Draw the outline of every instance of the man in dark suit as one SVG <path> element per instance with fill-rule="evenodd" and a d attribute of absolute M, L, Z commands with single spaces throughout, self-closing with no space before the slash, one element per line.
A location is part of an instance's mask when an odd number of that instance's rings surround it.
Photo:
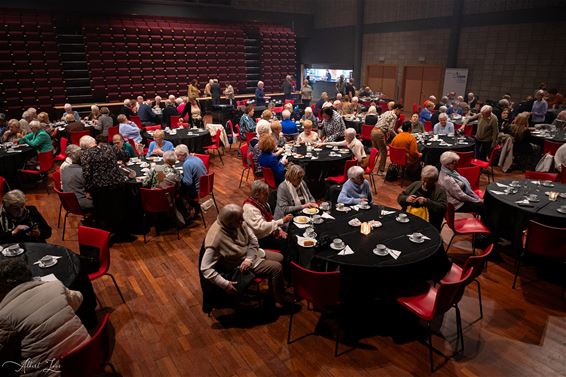
<path fill-rule="evenodd" d="M 142 125 L 151 125 L 159 123 L 159 122 L 151 107 L 151 100 L 147 100 L 144 102 L 140 103 L 138 110 L 138 115 L 140 118 Z"/>

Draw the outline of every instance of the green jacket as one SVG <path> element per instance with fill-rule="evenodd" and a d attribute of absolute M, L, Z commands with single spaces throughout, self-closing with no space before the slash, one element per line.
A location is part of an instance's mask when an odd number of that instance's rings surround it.
<path fill-rule="evenodd" d="M 421 205 L 417 203 L 412 204 L 405 202 L 410 195 L 422 196 L 428 198 L 424 205 L 424 206 L 428 208 L 429 214 L 429 222 L 438 229 L 440 229 L 444 215 L 447 209 L 447 198 L 446 193 L 442 187 L 437 184 L 432 192 L 424 193 L 422 186 L 422 181 L 415 181 L 406 188 L 398 197 L 398 202 L 405 211 L 408 205 L 416 207 Z"/>
<path fill-rule="evenodd" d="M 51 138 L 44 130 L 40 130 L 36 133 L 32 132 L 27 134 L 19 140 L 19 144 L 25 143 L 35 148 L 39 154 L 41 152 L 46 152 L 52 149 L 52 143 Z"/>

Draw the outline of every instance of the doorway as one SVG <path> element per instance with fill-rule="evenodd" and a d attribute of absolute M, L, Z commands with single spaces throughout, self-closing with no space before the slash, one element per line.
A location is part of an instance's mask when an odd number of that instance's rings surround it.
<path fill-rule="evenodd" d="M 382 92 L 387 98 L 396 98 L 397 78 L 397 66 L 393 65 L 367 65 L 366 67 L 365 86 L 369 86 L 373 92 Z"/>
<path fill-rule="evenodd" d="M 439 100 L 441 96 L 440 93 L 442 81 L 442 68 L 439 66 L 404 66 L 403 91 L 403 95 L 405 107 L 405 111 L 412 111 L 413 105 L 416 104 L 419 108 L 429 96 L 434 95 Z"/>

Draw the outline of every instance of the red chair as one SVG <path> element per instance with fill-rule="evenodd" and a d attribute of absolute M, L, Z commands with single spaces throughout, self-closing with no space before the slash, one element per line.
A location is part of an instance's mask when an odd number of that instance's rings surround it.
<path fill-rule="evenodd" d="M 241 186 L 244 174 L 247 172 L 246 181 L 246 183 L 249 177 L 249 174 L 251 167 L 248 163 L 248 148 L 249 148 L 248 144 L 245 144 L 240 147 L 240 152 L 242 163 L 242 171 L 240 180 L 239 185 L 239 189 Z"/>
<path fill-rule="evenodd" d="M 81 131 L 72 131 L 70 132 L 71 138 L 71 143 L 76 145 L 79 146 L 80 146 L 80 138 L 84 136 L 89 136 L 91 135 L 91 131 L 89 130 L 85 130 Z"/>
<path fill-rule="evenodd" d="M 374 192 L 378 192 L 376 190 L 376 185 L 374 181 L 374 177 L 375 175 L 374 171 L 377 161 L 379 153 L 378 149 L 376 148 L 372 148 L 370 152 L 368 165 L 366 168 L 364 173 L 369 175 L 369 181 L 372 187 Z"/>
<path fill-rule="evenodd" d="M 222 165 L 224 165 L 222 158 L 222 155 L 220 151 L 220 139 L 221 131 L 219 128 L 216 133 L 212 138 L 213 145 L 205 146 L 204 149 L 208 151 L 212 151 L 216 150 L 219 157 L 221 161 Z"/>
<path fill-rule="evenodd" d="M 446 253 L 447 253 L 455 236 L 472 234 L 473 240 L 472 239 L 473 253 L 475 256 L 475 234 L 491 234 L 489 229 L 478 219 L 474 217 L 468 218 L 470 217 L 455 219 L 455 211 L 454 206 L 450 203 L 448 203 L 447 210 L 445 214 L 445 222 L 442 226 L 447 225 L 452 230 L 453 234 L 446 249 Z"/>
<path fill-rule="evenodd" d="M 159 125 L 152 125 L 148 126 L 144 126 L 144 128 L 146 131 L 150 131 L 161 130 L 161 126 Z"/>
<path fill-rule="evenodd" d="M 561 167 L 560 178 L 560 182 L 562 183 L 566 183 L 566 165 L 562 165 Z"/>
<path fill-rule="evenodd" d="M 64 208 L 66 212 L 65 214 L 63 223 L 62 240 L 64 240 L 67 218 L 70 214 L 79 216 L 83 217 L 87 214 L 81 208 L 75 193 L 71 192 L 63 192 L 54 187 L 54 191 L 57 193 L 60 200 L 60 208 L 58 222 L 58 227 L 60 227 L 61 208 Z"/>
<path fill-rule="evenodd" d="M 45 178 L 45 174 L 52 168 L 54 164 L 54 160 L 53 149 L 45 152 L 39 152 L 37 155 L 39 165 L 39 169 L 23 169 L 18 171 L 25 176 L 33 176 L 37 178 L 39 183 Z"/>
<path fill-rule="evenodd" d="M 273 171 L 271 168 L 267 167 L 262 167 L 262 171 L 264 179 L 267 184 L 271 189 L 276 190 L 277 190 L 277 186 Z"/>
<path fill-rule="evenodd" d="M 130 121 L 135 123 L 138 127 L 138 128 L 142 129 L 142 125 L 140 117 L 135 115 L 131 115 L 133 116 L 130 116 Z"/>
<path fill-rule="evenodd" d="M 294 100 L 289 99 L 285 99 L 287 100 L 284 100 L 284 104 L 290 104 L 288 103 L 293 104 L 294 104 Z"/>
<path fill-rule="evenodd" d="M 207 173 L 209 170 L 210 159 L 210 155 L 205 154 L 201 154 L 195 153 L 194 156 L 197 157 L 202 160 L 206 168 Z"/>
<path fill-rule="evenodd" d="M 8 191 L 9 191 L 9 186 L 6 180 L 1 175 L 0 178 L 0 202 L 2 199 L 4 194 Z"/>
<path fill-rule="evenodd" d="M 413 113 L 417 113 L 419 112 L 419 108 L 417 104 L 415 102 L 412 106 L 412 113 L 415 114 Z"/>
<path fill-rule="evenodd" d="M 431 121 L 426 121 L 425 120 L 424 125 L 425 132 L 433 132 L 433 126 Z"/>
<path fill-rule="evenodd" d="M 109 327 L 109 323 L 110 313 L 105 313 L 96 331 L 87 342 L 76 348 L 62 355 L 59 360 L 61 377 L 67 377 L 79 375 L 85 377 L 93 377 L 98 376 L 103 373 L 106 366 L 109 366 L 115 376 L 117 374 L 115 367 L 110 363 L 111 355 L 111 339 Z"/>
<path fill-rule="evenodd" d="M 495 157 L 497 152 L 501 149 L 501 145 L 497 145 L 490 151 L 489 161 L 485 161 L 478 159 L 474 158 L 471 162 L 472 165 L 480 167 L 481 169 L 485 169 L 490 168 L 491 178 L 492 181 L 495 182 L 494 174 L 493 169 L 493 165 L 495 162 Z M 490 182 L 490 176 L 488 173 L 488 182 Z"/>
<path fill-rule="evenodd" d="M 284 109 L 284 107 L 282 106 L 278 107 L 274 107 L 272 108 L 272 112 L 276 114 L 281 113 Z"/>
<path fill-rule="evenodd" d="M 343 184 L 348 180 L 348 176 L 347 173 L 350 167 L 357 165 L 357 161 L 355 160 L 347 160 L 345 163 L 343 175 L 337 176 L 332 176 L 325 178 L 325 181 L 330 182 L 332 182 L 339 185 Z"/>
<path fill-rule="evenodd" d="M 56 156 L 54 157 L 54 161 L 63 161 L 65 160 L 67 156 L 66 152 L 66 148 L 68 144 L 68 139 L 61 136 L 59 145 L 60 149 L 60 153 Z"/>
<path fill-rule="evenodd" d="M 109 127 L 108 130 L 108 142 L 112 144 L 113 136 L 119 133 L 119 127 L 117 126 L 113 127 Z"/>
<path fill-rule="evenodd" d="M 291 271 L 292 275 L 293 291 L 295 298 L 295 302 L 305 300 L 317 309 L 336 309 L 340 304 L 339 296 L 340 290 L 340 271 L 328 272 L 318 272 L 306 269 L 291 261 Z M 292 340 L 292 328 L 294 311 L 291 311 L 289 323 L 287 343 L 289 344 L 315 334 L 312 332 Z M 335 352 L 335 356 L 338 356 L 338 350 L 340 339 L 341 331 L 340 327 L 336 335 Z"/>
<path fill-rule="evenodd" d="M 545 180 L 558 182 L 559 180 L 559 174 L 557 173 L 538 172 L 536 171 L 525 171 L 525 179 L 535 180 L 539 180 L 543 181 Z"/>
<path fill-rule="evenodd" d="M 483 309 L 481 293 L 481 287 L 478 278 L 486 266 L 488 257 L 492 253 L 494 244 L 490 244 L 481 255 L 475 256 L 469 256 L 466 260 L 463 267 L 461 267 L 454 263 L 452 263 L 451 270 L 441 279 L 441 283 L 449 283 L 458 281 L 471 269 L 473 270 L 470 282 L 473 280 L 477 285 L 478 296 L 480 312 L 480 319 L 483 319 Z"/>
<path fill-rule="evenodd" d="M 62 191 L 61 180 L 61 174 L 60 169 L 56 169 L 51 175 L 51 177 L 53 181 L 53 187 L 57 190 Z"/>
<path fill-rule="evenodd" d="M 132 139 L 127 139 L 127 142 L 129 142 L 133 149 L 136 154 L 137 157 L 141 156 L 140 155 L 137 150 L 135 141 Z"/>
<path fill-rule="evenodd" d="M 367 141 L 371 141 L 371 132 L 375 126 L 363 124 L 362 127 L 362 131 L 361 136 L 362 140 Z"/>
<path fill-rule="evenodd" d="M 465 286 L 467 285 L 472 276 L 473 268 L 470 268 L 459 280 L 447 283 L 441 283 L 436 287 L 430 286 L 427 292 L 414 296 L 397 298 L 397 302 L 406 309 L 427 323 L 428 335 L 428 343 L 431 372 L 435 371 L 433 359 L 433 350 L 448 359 L 442 352 L 433 347 L 432 340 L 431 322 L 436 318 L 443 315 L 454 306 L 456 313 L 457 335 L 457 343 L 454 355 L 458 353 L 458 342 L 460 342 L 463 352 L 464 344 L 460 312 L 458 304 L 462 297 Z"/>
<path fill-rule="evenodd" d="M 399 174 L 401 178 L 400 183 L 402 184 L 405 173 L 405 168 L 407 165 L 407 152 L 405 148 L 400 148 L 389 145 L 391 146 L 388 147 L 390 160 L 392 164 L 396 165 L 401 169 Z"/>
<path fill-rule="evenodd" d="M 474 158 L 475 153 L 473 152 L 475 151 L 460 152 L 454 151 L 460 158 L 458 162 L 458 167 L 469 167 L 473 165 L 471 163 Z"/>
<path fill-rule="evenodd" d="M 481 171 L 479 167 L 475 166 L 470 166 L 468 167 L 458 167 L 456 170 L 459 174 L 466 178 L 469 182 L 473 191 L 482 199 L 485 193 L 480 189 L 480 181 Z"/>
<path fill-rule="evenodd" d="M 236 133 L 234 130 L 235 127 L 233 125 L 231 120 L 228 120 L 225 128 L 228 129 L 232 138 L 232 142 L 230 144 L 229 148 L 230 150 L 233 143 L 234 143 L 236 138 L 240 139 L 239 138 L 239 131 Z"/>
<path fill-rule="evenodd" d="M 544 140 L 543 149 L 543 154 L 549 153 L 550 154 L 554 156 L 555 155 L 557 150 L 561 147 L 563 143 L 551 141 L 549 140 Z"/>
<path fill-rule="evenodd" d="M 170 127 L 171 129 L 175 129 L 179 127 L 178 123 L 180 118 L 182 117 L 178 116 L 172 116 L 174 115 L 170 116 Z"/>
<path fill-rule="evenodd" d="M 95 248 L 99 250 L 99 269 L 95 272 L 89 274 L 88 276 L 91 281 L 95 280 L 105 275 L 111 277 L 116 289 L 124 304 L 125 300 L 119 287 L 113 275 L 108 272 L 110 267 L 110 260 L 109 241 L 110 233 L 104 230 L 84 226 L 80 226 L 78 230 L 78 241 L 79 245 Z"/>
<path fill-rule="evenodd" d="M 531 254 L 559 261 L 564 267 L 566 260 L 566 228 L 551 227 L 537 222 L 533 220 L 530 220 L 527 227 L 525 240 L 523 250 L 518 260 L 514 278 L 512 288 L 515 289 L 517 277 L 518 277 L 522 261 L 526 254 Z M 563 282 L 561 297 L 564 296 L 566 285 L 566 278 Z M 564 272 L 563 279 L 566 275 Z"/>
<path fill-rule="evenodd" d="M 142 219 L 144 232 L 144 243 L 147 243 L 146 232 L 146 214 L 160 214 L 167 213 L 170 217 L 175 219 L 177 234 L 177 239 L 180 239 L 179 229 L 180 230 L 179 222 L 176 215 L 175 198 L 174 189 L 150 188 L 140 188 L 141 201 L 144 214 Z"/>
<path fill-rule="evenodd" d="M 206 175 L 201 176 L 199 180 L 199 192 L 196 201 L 200 204 L 201 200 L 209 196 L 212 198 L 215 208 L 218 214 L 218 207 L 215 199 L 214 192 L 214 172 Z M 207 228 L 204 215 L 204 211 L 200 211 L 204 227 Z"/>
<path fill-rule="evenodd" d="M 464 135 L 468 137 L 472 137 L 474 134 L 474 125 L 470 124 L 466 124 L 464 127 Z"/>

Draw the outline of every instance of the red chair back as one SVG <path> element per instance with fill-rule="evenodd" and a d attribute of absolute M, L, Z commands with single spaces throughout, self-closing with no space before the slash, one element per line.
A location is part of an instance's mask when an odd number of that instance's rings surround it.
<path fill-rule="evenodd" d="M 559 181 L 559 174 L 557 173 L 537 172 L 538 171 L 525 171 L 525 179 L 538 180 L 542 180 Z"/>
<path fill-rule="evenodd" d="M 248 152 L 248 157 L 249 165 L 254 176 L 254 179 L 257 179 L 255 167 L 255 163 L 253 159 L 253 154 L 252 152 Z"/>
<path fill-rule="evenodd" d="M 99 250 L 99 268 L 96 272 L 89 274 L 89 278 L 94 278 L 107 273 L 110 267 L 109 241 L 110 233 L 104 230 L 85 226 L 79 226 L 78 233 L 78 241 L 79 245 L 92 247 Z"/>
<path fill-rule="evenodd" d="M 318 272 L 306 269 L 291 261 L 291 271 L 295 297 L 300 300 L 305 300 L 311 303 L 316 307 L 336 305 L 340 303 L 339 299 L 340 285 L 340 271 L 328 272 Z"/>
<path fill-rule="evenodd" d="M 151 131 L 160 130 L 161 128 L 161 126 L 159 125 L 152 125 L 150 126 L 146 126 L 144 127 L 146 131 Z"/>
<path fill-rule="evenodd" d="M 462 275 L 464 276 L 471 268 L 472 272 L 470 279 L 475 279 L 480 276 L 485 266 L 487 259 L 493 250 L 494 245 L 490 244 L 481 255 L 477 255 L 469 256 L 466 260 L 462 269 Z"/>
<path fill-rule="evenodd" d="M 79 375 L 85 377 L 91 377 L 98 376 L 104 369 L 105 365 L 111 358 L 110 342 L 109 321 L 110 313 L 105 313 L 101 320 L 98 328 L 94 335 L 86 342 L 79 347 L 62 355 L 60 359 L 60 371 L 62 377 L 75 376 Z"/>
<path fill-rule="evenodd" d="M 276 107 L 272 108 L 273 113 L 277 114 L 282 112 L 284 109 L 284 107 L 282 106 L 278 107 Z"/>
<path fill-rule="evenodd" d="M 446 312 L 452 308 L 454 304 L 459 302 L 463 294 L 464 289 L 471 279 L 473 268 L 469 268 L 467 272 L 463 272 L 463 276 L 458 281 L 450 282 L 440 282 L 438 286 L 436 299 L 432 314 L 432 318 L 436 317 Z"/>
<path fill-rule="evenodd" d="M 371 141 L 371 132 L 375 126 L 363 124 L 362 127 L 362 132 L 361 134 L 362 140 L 369 141 Z"/>
<path fill-rule="evenodd" d="M 43 173 L 47 172 L 52 168 L 54 164 L 54 160 L 53 149 L 50 150 L 45 152 L 39 152 L 38 155 L 39 169 L 39 173 Z"/>
<path fill-rule="evenodd" d="M 199 154 L 195 153 L 194 156 L 200 158 L 203 162 L 206 168 L 207 173 L 209 170 L 210 155 L 206 154 Z"/>
<path fill-rule="evenodd" d="M 554 156 L 556 153 L 556 152 L 560 146 L 562 146 L 563 143 L 551 141 L 549 140 L 544 140 L 543 151 L 544 154 L 548 153 Z"/>
<path fill-rule="evenodd" d="M 344 168 L 344 174 L 345 182 L 348 178 L 348 174 L 347 174 L 350 167 L 357 165 L 357 160 L 353 159 L 351 160 L 346 160 Z"/>
<path fill-rule="evenodd" d="M 288 99 L 287 98 L 284 102 L 284 104 L 289 104 L 287 103 L 294 104 L 294 100 Z"/>
<path fill-rule="evenodd" d="M 170 128 L 173 129 L 177 128 L 179 127 L 178 123 L 180 118 L 181 118 L 180 116 L 176 116 L 172 115 L 171 117 L 170 115 Z"/>
<path fill-rule="evenodd" d="M 390 150 L 389 148 L 390 158 L 391 162 L 399 166 L 405 166 L 407 163 L 407 152 L 405 148 L 399 148 L 397 147 L 389 146 Z"/>
<path fill-rule="evenodd" d="M 199 178 L 199 199 L 201 199 L 210 195 L 213 193 L 214 185 L 214 174 L 216 173 L 209 173 L 211 174 L 204 175 Z"/>
<path fill-rule="evenodd" d="M 497 152 L 502 149 L 501 145 L 497 144 L 493 149 L 492 147 L 489 158 L 489 163 L 490 165 L 494 165 L 495 163 L 495 157 Z"/>
<path fill-rule="evenodd" d="M 562 183 L 566 183 L 566 165 L 562 165 L 560 175 L 560 182 Z"/>
<path fill-rule="evenodd" d="M 379 102 L 379 107 L 381 108 L 381 112 L 382 114 L 387 111 L 388 111 L 388 109 L 387 102 Z"/>
<path fill-rule="evenodd" d="M 61 174 L 60 169 L 56 169 L 51 175 L 51 177 L 53 181 L 53 186 L 56 190 L 61 191 L 62 191 L 61 184 Z"/>
<path fill-rule="evenodd" d="M 566 257 L 566 228 L 560 228 L 548 226 L 537 222 L 533 220 L 530 220 L 527 227 L 527 232 L 525 246 L 525 251 L 535 254 L 548 257 Z"/>
<path fill-rule="evenodd" d="M 474 125 L 470 124 L 466 124 L 464 127 L 464 135 L 470 137 L 474 136 L 473 135 Z"/>
<path fill-rule="evenodd" d="M 468 180 L 473 190 L 478 190 L 480 187 L 480 181 L 481 171 L 480 167 L 476 166 L 471 166 L 467 167 L 458 167 L 456 170 L 457 172 Z"/>
<path fill-rule="evenodd" d="M 460 158 L 458 162 L 458 167 L 468 167 L 472 165 L 471 162 L 474 158 L 475 153 L 473 152 L 475 151 L 460 152 L 454 151 Z"/>
<path fill-rule="evenodd" d="M 168 190 L 160 188 L 140 188 L 140 192 L 142 204 L 143 211 L 146 213 L 160 213 L 167 212 L 171 211 L 172 204 L 173 202 Z"/>
<path fill-rule="evenodd" d="M 369 172 L 373 172 L 374 169 L 377 162 L 377 157 L 378 159 L 379 152 L 377 148 L 372 148 L 370 152 L 368 166 L 368 170 Z"/>
<path fill-rule="evenodd" d="M 264 179 L 267 184 L 271 189 L 276 190 L 277 188 L 276 180 L 275 179 L 274 174 L 271 168 L 267 167 L 262 167 L 262 171 Z"/>
<path fill-rule="evenodd" d="M 111 143 L 114 135 L 119 133 L 119 128 L 118 126 L 108 127 L 108 142 Z"/>
<path fill-rule="evenodd" d="M 424 124 L 424 128 L 426 132 L 432 132 L 433 130 L 433 126 L 431 121 L 427 121 L 425 120 Z"/>
<path fill-rule="evenodd" d="M 450 229 L 454 232 L 455 232 L 455 225 L 454 227 L 455 219 L 455 209 L 453 205 L 454 204 L 448 203 L 447 205 L 447 209 L 444 216 L 446 223 Z"/>
<path fill-rule="evenodd" d="M 1 200 L 5 192 L 7 191 L 8 187 L 7 181 L 1 175 L 0 177 L 0 200 Z"/>
<path fill-rule="evenodd" d="M 240 147 L 240 151 L 242 163 L 243 168 L 247 168 L 246 169 L 251 167 L 248 162 L 248 152 L 249 146 L 248 144 L 244 144 Z"/>
<path fill-rule="evenodd" d="M 249 143 L 250 140 L 254 138 L 255 134 L 255 132 L 244 132 L 244 135 L 245 141 Z"/>
<path fill-rule="evenodd" d="M 65 160 L 67 156 L 66 149 L 68 145 L 68 139 L 64 137 L 62 137 L 60 138 L 59 147 L 60 152 L 54 159 L 57 161 L 63 161 Z"/>
<path fill-rule="evenodd" d="M 142 129 L 142 125 L 140 117 L 135 115 L 133 115 L 130 117 L 130 121 L 134 122 L 138 127 L 138 128 Z"/>
<path fill-rule="evenodd" d="M 417 113 L 419 109 L 418 110 L 418 106 L 415 102 L 412 106 L 412 111 L 413 113 Z"/>
<path fill-rule="evenodd" d="M 82 211 L 75 193 L 71 192 L 63 192 L 58 189 L 54 186 L 54 191 L 58 194 L 61 204 L 65 210 L 69 213 L 77 215 L 84 215 L 83 211 Z"/>
<path fill-rule="evenodd" d="M 72 131 L 70 132 L 71 136 L 71 143 L 76 145 L 79 146 L 80 144 L 79 142 L 81 137 L 86 136 L 90 136 L 91 134 L 90 130 L 85 130 L 81 131 Z"/>

